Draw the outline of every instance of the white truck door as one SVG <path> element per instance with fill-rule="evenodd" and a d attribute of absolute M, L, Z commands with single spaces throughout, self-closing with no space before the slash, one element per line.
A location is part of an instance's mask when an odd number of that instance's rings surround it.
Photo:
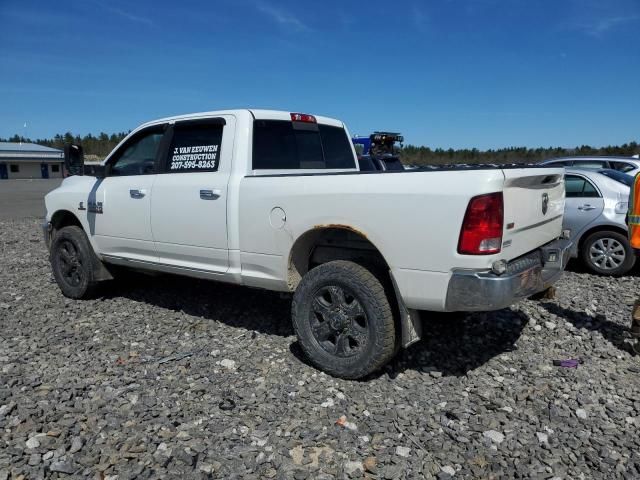
<path fill-rule="evenodd" d="M 86 202 L 87 215 L 90 233 L 93 237 L 101 254 L 114 257 L 153 262 L 157 260 L 150 224 L 150 208 L 153 183 L 156 177 L 158 155 L 165 128 L 163 124 L 145 129 L 135 134 L 124 143 L 108 160 L 107 176 L 97 181 Z"/>
<path fill-rule="evenodd" d="M 227 195 L 233 154 L 235 127 L 235 117 L 226 116 L 177 122 L 169 131 L 170 138 L 161 171 L 154 184 L 151 205 L 151 223 L 154 240 L 160 263 L 172 266 L 217 273 L 225 273 L 229 267 L 227 232 Z"/>

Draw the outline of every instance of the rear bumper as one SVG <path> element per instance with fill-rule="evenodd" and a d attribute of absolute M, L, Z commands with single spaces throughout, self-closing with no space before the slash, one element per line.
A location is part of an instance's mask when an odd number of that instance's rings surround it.
<path fill-rule="evenodd" d="M 560 278 L 570 257 L 572 242 L 567 239 L 559 239 L 543 246 L 537 250 L 510 262 L 505 273 L 499 276 L 491 271 L 463 270 L 454 270 L 448 286 L 445 311 L 490 311 L 505 308 L 522 299 L 540 292 L 552 285 Z"/>

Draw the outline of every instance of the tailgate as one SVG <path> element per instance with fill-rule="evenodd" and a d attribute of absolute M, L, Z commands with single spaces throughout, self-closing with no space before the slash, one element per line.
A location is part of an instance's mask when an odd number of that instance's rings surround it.
<path fill-rule="evenodd" d="M 545 244 L 561 236 L 565 197 L 564 174 L 564 168 L 517 168 L 503 170 L 505 178 L 504 191 L 504 229 L 502 253 L 510 260 L 536 249 Z"/>

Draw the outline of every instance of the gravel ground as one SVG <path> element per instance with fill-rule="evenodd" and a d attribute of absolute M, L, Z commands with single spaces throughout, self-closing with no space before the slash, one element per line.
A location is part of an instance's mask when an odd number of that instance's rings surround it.
<path fill-rule="evenodd" d="M 401 353 L 383 372 L 362 382 L 335 380 L 307 366 L 302 359 L 289 323 L 289 301 L 274 293 L 173 277 L 132 276 L 127 282 L 110 286 L 103 297 L 88 302 L 64 299 L 52 279 L 37 220 L 0 221 L 0 479 L 75 478 L 116 479 L 143 478 L 420 478 L 638 478 L 640 474 L 640 358 L 630 355 L 627 331 L 630 306 L 640 288 L 640 277 L 609 279 L 569 271 L 558 285 L 557 300 L 525 303 L 496 313 L 434 318 L 426 324 L 425 340 Z M 553 359 L 581 358 L 584 362 L 574 369 L 552 366 Z"/>

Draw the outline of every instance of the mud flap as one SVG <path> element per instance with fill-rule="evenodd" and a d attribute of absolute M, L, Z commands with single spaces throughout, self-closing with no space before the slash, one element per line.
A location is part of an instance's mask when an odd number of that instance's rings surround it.
<path fill-rule="evenodd" d="M 103 281 L 112 280 L 115 278 L 111 272 L 99 258 L 94 253 L 93 255 L 92 266 L 94 278 L 95 281 Z"/>
<path fill-rule="evenodd" d="M 405 348 L 420 340 L 422 336 L 422 324 L 418 310 L 408 309 L 404 303 L 396 282 L 391 272 L 389 272 L 393 285 L 395 293 L 400 316 L 400 321 L 401 333 L 400 338 L 401 347 Z"/>

